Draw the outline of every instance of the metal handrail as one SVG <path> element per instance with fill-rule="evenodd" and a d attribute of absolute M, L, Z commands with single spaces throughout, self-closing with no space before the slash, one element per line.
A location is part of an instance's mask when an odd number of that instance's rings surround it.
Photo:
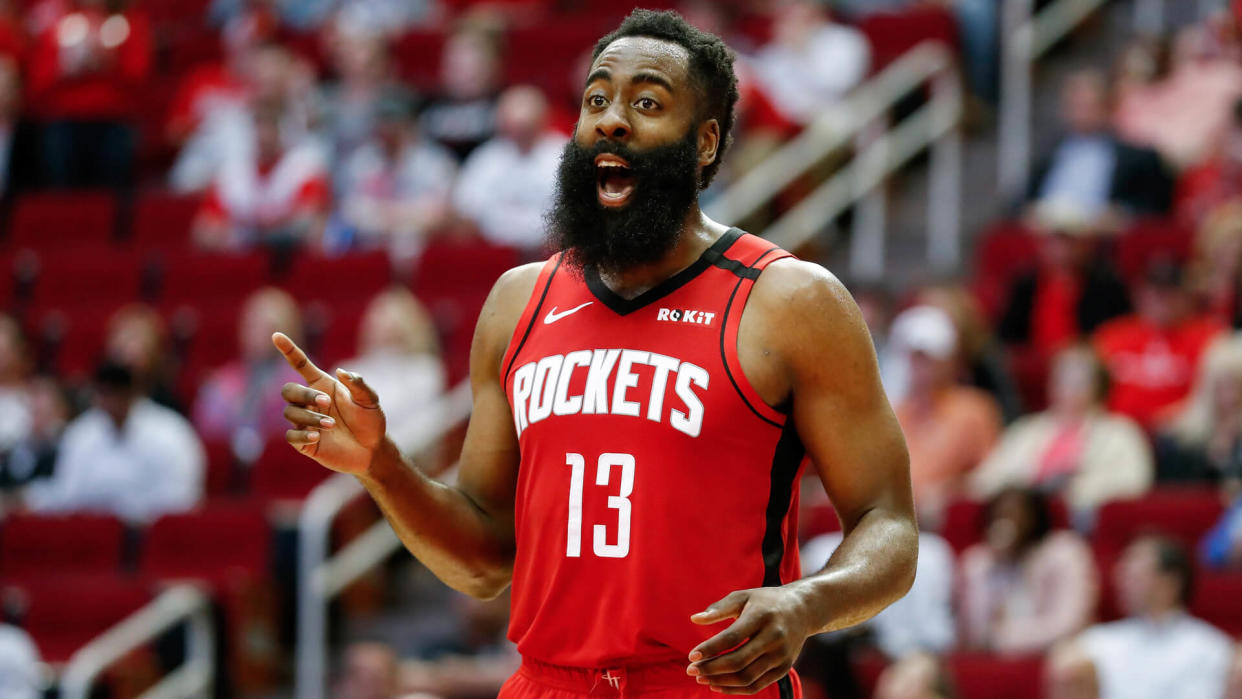
<path fill-rule="evenodd" d="M 64 699 L 86 699 L 101 672 L 133 650 L 150 642 L 169 629 L 184 622 L 189 626 L 185 661 L 180 667 L 142 695 L 142 699 L 178 697 L 208 696 L 213 688 L 214 672 L 215 638 L 208 596 L 193 585 L 182 583 L 169 588 L 152 601 L 79 649 L 67 662 L 60 681 L 60 696 Z"/>
<path fill-rule="evenodd" d="M 940 266 L 956 265 L 959 257 L 961 141 L 957 131 L 962 109 L 962 91 L 953 52 L 941 43 L 928 40 L 912 48 L 834 107 L 828 109 L 787 144 L 740 178 L 707 207 L 709 216 L 733 224 L 758 210 L 829 155 L 855 142 L 861 150 L 854 159 L 765 231 L 765 236 L 787 248 L 801 245 L 823 230 L 826 223 L 851 205 L 862 202 L 864 215 L 856 217 L 851 269 L 857 277 L 876 277 L 883 269 L 884 203 L 882 186 L 889 175 L 925 147 L 932 146 L 932 173 L 929 209 L 929 260 Z M 885 121 L 894 105 L 925 83 L 932 86 L 930 103 L 894 126 Z"/>
<path fill-rule="evenodd" d="M 322 699 L 325 695 L 328 659 L 328 604 L 334 597 L 369 570 L 403 546 L 386 520 L 381 520 L 336 553 L 329 556 L 331 526 L 337 516 L 345 507 L 366 492 L 357 479 L 345 474 L 336 474 L 317 486 L 306 499 L 299 517 L 299 571 L 295 695 L 299 699 Z M 428 447 L 469 416 L 472 396 L 468 379 L 463 381 L 439 398 L 437 428 L 418 449 Z"/>
<path fill-rule="evenodd" d="M 1030 166 L 1032 69 L 1034 62 L 1058 41 L 1104 4 L 1105 0 L 1057 0 L 1033 16 L 1033 0 L 1006 0 L 1003 9 L 1001 102 L 998 153 L 998 187 L 1003 196 L 1016 196 L 1025 189 Z"/>

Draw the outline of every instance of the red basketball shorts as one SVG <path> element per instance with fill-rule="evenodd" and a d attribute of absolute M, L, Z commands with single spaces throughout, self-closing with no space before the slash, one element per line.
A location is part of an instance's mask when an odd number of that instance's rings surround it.
<path fill-rule="evenodd" d="M 578 699 L 584 697 L 600 697 L 670 699 L 700 699 L 723 696 L 696 682 L 685 673 L 686 663 L 679 662 L 623 668 L 597 669 L 570 668 L 524 659 L 520 668 L 502 687 L 497 699 Z M 756 696 L 768 699 L 802 699 L 800 680 L 792 670 L 788 679 L 774 684 Z M 788 686 L 787 694 L 783 695 L 781 685 Z"/>

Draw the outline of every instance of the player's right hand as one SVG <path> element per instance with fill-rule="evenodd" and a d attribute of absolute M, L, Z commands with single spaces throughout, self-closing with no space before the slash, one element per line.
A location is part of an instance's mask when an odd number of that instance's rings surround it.
<path fill-rule="evenodd" d="M 338 368 L 335 377 L 319 369 L 291 339 L 282 333 L 274 333 L 272 342 L 293 368 L 301 374 L 307 385 L 287 382 L 280 393 L 286 402 L 284 416 L 294 426 L 286 432 L 287 443 L 327 468 L 352 475 L 364 475 L 376 450 L 385 438 L 386 420 L 373 389 L 357 374 Z"/>

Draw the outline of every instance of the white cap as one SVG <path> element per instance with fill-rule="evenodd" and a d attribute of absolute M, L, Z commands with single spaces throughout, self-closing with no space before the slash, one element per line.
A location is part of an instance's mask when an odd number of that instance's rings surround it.
<path fill-rule="evenodd" d="M 937 307 L 925 305 L 910 308 L 902 312 L 894 319 L 890 333 L 890 340 L 900 350 L 906 352 L 920 352 L 941 360 L 952 358 L 957 346 L 957 330 L 950 316 L 943 310 Z"/>

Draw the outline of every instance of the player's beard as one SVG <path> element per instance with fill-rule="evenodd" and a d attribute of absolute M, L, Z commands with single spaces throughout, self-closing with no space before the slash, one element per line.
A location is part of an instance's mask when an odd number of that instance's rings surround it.
<path fill-rule="evenodd" d="M 684 138 L 675 143 L 639 151 L 613 141 L 601 140 L 590 148 L 583 148 L 571 139 L 564 148 L 559 167 L 555 201 L 545 216 L 549 248 L 565 252 L 567 263 L 579 269 L 614 272 L 657 261 L 674 248 L 679 240 L 686 215 L 697 199 L 698 187 L 696 129 L 690 128 Z M 603 153 L 617 154 L 628 162 L 634 183 L 634 189 L 627 204 L 618 208 L 605 207 L 598 199 L 596 157 Z"/>

